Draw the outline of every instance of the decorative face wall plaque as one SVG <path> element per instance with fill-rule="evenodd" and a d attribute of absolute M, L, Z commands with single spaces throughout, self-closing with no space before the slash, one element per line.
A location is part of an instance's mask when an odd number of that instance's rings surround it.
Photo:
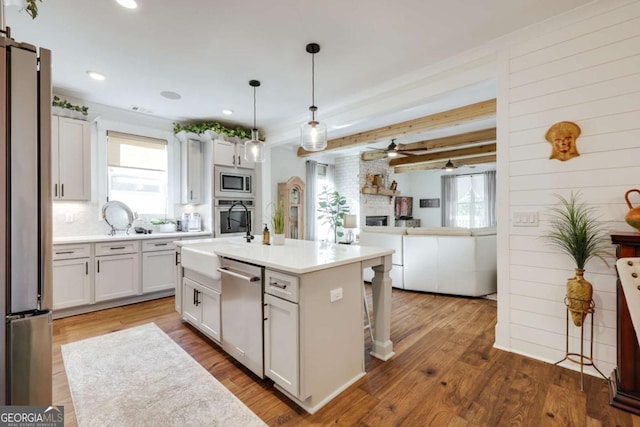
<path fill-rule="evenodd" d="M 575 123 L 567 121 L 562 121 L 555 124 L 550 127 L 544 138 L 552 144 L 552 151 L 549 159 L 557 159 L 563 161 L 565 161 L 580 155 L 577 149 L 576 140 L 581 133 L 580 127 Z"/>

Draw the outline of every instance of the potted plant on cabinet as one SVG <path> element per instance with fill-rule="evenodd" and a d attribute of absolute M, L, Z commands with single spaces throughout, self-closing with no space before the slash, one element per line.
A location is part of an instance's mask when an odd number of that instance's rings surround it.
<path fill-rule="evenodd" d="M 350 213 L 350 209 L 348 205 L 345 197 L 340 195 L 338 191 L 331 191 L 325 186 L 319 197 L 319 202 L 317 211 L 319 212 L 317 219 L 323 222 L 321 223 L 330 226 L 329 232 L 333 231 L 333 242 L 337 244 L 337 238 L 344 235 L 343 231 L 338 231 L 338 228 L 343 226 L 344 218 L 346 214 Z"/>
<path fill-rule="evenodd" d="M 282 200 L 273 207 L 272 221 L 273 237 L 272 239 L 273 245 L 283 245 L 285 242 L 284 225 L 285 227 L 285 208 Z"/>
<path fill-rule="evenodd" d="M 566 292 L 567 306 L 571 314 L 573 322 L 576 326 L 581 326 L 587 313 L 591 308 L 593 289 L 591 283 L 584 279 L 585 264 L 593 257 L 600 258 L 608 266 L 604 257 L 609 255 L 605 249 L 609 248 L 607 236 L 602 224 L 598 221 L 593 208 L 579 202 L 579 196 L 572 193 L 569 200 L 557 195 L 561 205 L 550 209 L 550 229 L 544 236 L 550 244 L 571 257 L 575 264 L 575 277 L 568 279 Z"/>

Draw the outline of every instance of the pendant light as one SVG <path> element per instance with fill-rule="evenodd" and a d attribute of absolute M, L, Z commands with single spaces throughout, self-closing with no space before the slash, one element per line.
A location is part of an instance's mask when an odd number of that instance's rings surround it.
<path fill-rule="evenodd" d="M 320 151 L 325 149 L 327 145 L 326 125 L 317 121 L 315 115 L 317 108 L 315 105 L 315 63 L 314 59 L 316 53 L 320 52 L 320 46 L 316 43 L 311 43 L 306 46 L 306 51 L 312 55 L 312 105 L 308 108 L 311 112 L 311 120 L 302 124 L 301 129 L 301 140 L 300 144 L 303 149 L 307 151 Z"/>
<path fill-rule="evenodd" d="M 452 163 L 450 159 L 445 165 L 443 169 L 446 171 L 453 171 L 455 167 L 453 163 Z"/>
<path fill-rule="evenodd" d="M 260 87 L 260 81 L 250 79 L 249 84 L 253 89 L 254 94 L 253 101 L 253 124 L 251 140 L 244 142 L 244 156 L 245 160 L 260 163 L 264 162 L 264 144 L 259 139 L 258 130 L 256 126 L 256 87 Z"/>

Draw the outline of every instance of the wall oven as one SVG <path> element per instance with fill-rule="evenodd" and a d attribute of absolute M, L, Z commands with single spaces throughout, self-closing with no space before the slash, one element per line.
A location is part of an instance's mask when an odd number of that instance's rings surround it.
<path fill-rule="evenodd" d="M 256 233 L 254 218 L 255 205 L 253 199 L 215 199 L 214 206 L 215 237 L 220 237 L 239 236 L 246 235 L 247 227 L 247 222 L 246 218 L 248 213 L 249 222 L 252 234 Z M 242 206 L 238 205 L 229 213 L 229 209 L 236 201 L 242 201 L 247 208 L 246 212 Z M 228 224 L 227 218 L 230 218 L 230 229 L 227 228 Z"/>
<path fill-rule="evenodd" d="M 255 197 L 255 175 L 254 171 L 220 167 L 216 166 L 214 169 L 214 196 L 220 198 L 251 198 Z"/>

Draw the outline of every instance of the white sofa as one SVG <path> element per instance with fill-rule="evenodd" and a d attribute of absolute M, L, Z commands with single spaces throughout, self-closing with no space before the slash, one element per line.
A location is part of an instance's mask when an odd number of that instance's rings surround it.
<path fill-rule="evenodd" d="M 430 227 L 403 228 L 399 227 L 366 227 L 360 234 L 360 244 L 395 249 L 392 261 L 391 279 L 394 287 L 410 290 L 468 296 L 479 296 L 495 293 L 497 288 L 496 228 L 464 229 L 465 228 Z M 364 273 L 364 280 L 371 280 L 374 272 L 368 268 Z"/>

